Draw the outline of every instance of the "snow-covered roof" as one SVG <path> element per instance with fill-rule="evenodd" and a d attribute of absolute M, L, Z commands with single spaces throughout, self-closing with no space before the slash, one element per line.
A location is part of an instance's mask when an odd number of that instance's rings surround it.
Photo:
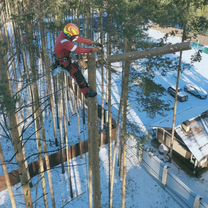
<path fill-rule="evenodd" d="M 202 160 L 205 156 L 208 156 L 208 113 L 204 114 L 203 114 L 194 119 L 189 121 L 188 124 L 185 124 L 190 128 L 189 131 L 186 132 L 182 126 L 183 125 L 176 127 L 176 131 L 177 133 L 181 138 L 192 153 L 198 161 Z"/>

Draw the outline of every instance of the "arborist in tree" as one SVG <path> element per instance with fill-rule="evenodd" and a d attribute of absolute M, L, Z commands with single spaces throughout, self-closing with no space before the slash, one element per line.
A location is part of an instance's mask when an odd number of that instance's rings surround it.
<path fill-rule="evenodd" d="M 84 95 L 86 97 L 94 97 L 98 94 L 97 93 L 89 87 L 79 67 L 78 63 L 73 61 L 71 57 L 72 53 L 75 53 L 79 55 L 84 54 L 88 54 L 98 52 L 101 50 L 102 45 L 100 43 L 92 42 L 94 41 L 79 36 L 80 34 L 80 30 L 75 24 L 69 23 L 64 27 L 64 29 L 56 39 L 55 48 L 56 62 L 62 67 L 67 70 L 77 83 L 81 91 Z M 94 45 L 98 47 L 94 48 L 83 48 L 76 45 L 75 42 L 80 43 L 82 43 L 88 45 Z"/>

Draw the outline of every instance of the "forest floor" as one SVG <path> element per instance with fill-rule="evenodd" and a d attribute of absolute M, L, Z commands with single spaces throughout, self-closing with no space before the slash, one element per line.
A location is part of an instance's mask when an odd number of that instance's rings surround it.
<path fill-rule="evenodd" d="M 152 29 L 154 29 L 161 32 L 167 34 L 165 33 L 169 33 L 173 31 L 177 31 L 176 36 L 181 37 L 182 35 L 182 29 L 180 29 L 172 27 L 161 27 L 158 25 L 154 25 L 153 24 Z M 192 38 L 192 41 L 197 42 L 199 41 L 199 43 L 204 45 L 208 45 L 208 35 L 198 35 L 197 38 Z"/>

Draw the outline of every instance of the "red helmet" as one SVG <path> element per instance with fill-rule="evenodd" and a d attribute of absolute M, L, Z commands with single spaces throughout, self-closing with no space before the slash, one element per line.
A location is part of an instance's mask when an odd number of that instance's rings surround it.
<path fill-rule="evenodd" d="M 79 36 L 80 35 L 80 31 L 78 27 L 74 24 L 73 23 L 69 23 L 64 27 L 64 31 L 63 31 L 65 35 L 69 36 L 70 38 L 74 36 Z"/>

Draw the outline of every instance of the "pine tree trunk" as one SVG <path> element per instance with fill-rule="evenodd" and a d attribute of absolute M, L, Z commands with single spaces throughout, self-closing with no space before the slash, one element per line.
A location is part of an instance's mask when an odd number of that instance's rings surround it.
<path fill-rule="evenodd" d="M 48 149 L 46 141 L 46 133 L 45 129 L 43 120 L 43 116 L 41 114 L 41 121 L 42 121 L 41 123 L 43 124 L 42 127 L 42 133 L 43 141 L 45 156 L 46 166 L 46 170 L 48 174 L 48 178 L 50 191 L 52 202 L 52 204 L 53 208 L 56 208 L 55 196 L 53 187 L 52 172 L 51 170 L 49 157 L 48 153 Z"/>
<path fill-rule="evenodd" d="M 50 90 L 51 95 L 50 100 L 51 108 L 52 112 L 53 124 L 53 128 L 55 143 L 57 147 L 58 145 L 58 135 L 57 131 L 58 127 L 57 122 L 58 121 L 57 114 L 57 107 L 56 100 L 55 96 L 56 92 L 54 88 L 54 82 L 53 77 L 48 77 L 48 86 Z"/>
<path fill-rule="evenodd" d="M 42 113 L 40 107 L 39 97 L 38 92 L 38 88 L 36 83 L 35 82 L 32 86 L 34 106 L 34 114 L 35 124 L 36 134 L 37 144 L 39 155 L 39 159 L 40 173 L 42 180 L 42 185 L 44 197 L 44 203 L 46 208 L 48 207 L 48 203 L 46 187 L 46 181 L 44 171 L 43 152 L 42 154 L 43 150 L 41 141 L 41 137 L 40 132 L 43 125 L 40 120 L 40 114 Z"/>
<path fill-rule="evenodd" d="M 170 160 L 172 160 L 173 152 L 173 145 L 175 132 L 176 120 L 177 113 L 178 99 L 178 90 L 179 84 L 181 73 L 182 56 L 183 51 L 180 51 L 179 60 L 177 75 L 176 86 L 175 103 L 174 102 L 173 122 L 171 135 L 170 150 Z M 182 44 L 184 40 L 185 38 L 185 36 L 186 30 L 184 26 L 182 37 Z"/>
<path fill-rule="evenodd" d="M 121 141 L 122 139 L 123 153 L 123 165 L 122 182 L 123 182 L 122 187 L 122 208 L 125 208 L 126 206 L 126 191 L 127 183 L 126 185 L 127 167 L 127 157 L 126 159 L 127 153 L 127 115 L 128 97 L 128 88 L 130 69 L 130 62 L 126 60 L 124 70 L 124 75 L 123 90 L 123 111 L 122 116 L 123 120 L 122 127 L 122 136 Z M 129 43 L 126 39 L 125 42 L 125 49 L 128 53 L 129 49 Z"/>
<path fill-rule="evenodd" d="M 25 164 L 27 171 L 28 179 L 30 182 L 29 183 L 30 187 L 32 187 L 32 181 L 30 181 L 30 175 L 29 172 L 28 168 L 28 164 L 26 160 L 26 154 L 25 147 L 22 142 L 23 137 L 20 137 L 20 139 L 22 146 L 22 151 L 24 159 Z M 3 29 L 5 29 L 5 33 L 7 38 L 8 44 L 9 42 L 9 46 L 11 49 L 10 39 L 7 31 L 9 31 L 9 27 L 8 29 L 7 26 Z M 12 63 L 14 71 L 13 73 L 14 75 L 13 79 L 18 80 L 16 74 L 17 74 L 15 69 L 16 69 L 15 63 L 16 64 L 13 60 Z M 17 82 L 15 88 L 15 90 L 20 92 L 21 90 Z M 22 132 L 22 128 L 20 127 L 18 128 L 19 134 L 20 136 Z M 9 12 L 10 10 L 10 4 L 8 2 L 7 6 Z M 11 86 L 14 84 L 10 81 L 8 81 L 12 83 L 9 83 L 9 86 Z M 12 96 L 17 92 L 13 93 L 11 89 L 11 96 Z M 18 119 L 19 120 L 19 114 L 18 112 L 16 116 Z M 16 55 L 13 53 L 10 55 L 14 57 Z M 10 78 L 12 77 L 8 78 L 9 80 L 13 80 Z M 20 124 L 23 120 L 22 118 L 22 121 L 19 121 L 19 122 Z M 15 107 L 18 107 L 18 103 L 17 101 L 17 106 Z M 11 25 L 14 25 L 14 22 L 12 21 L 13 24 Z M 25 124 L 20 125 L 22 126 Z M 14 31 L 14 28 L 13 29 Z"/>
<path fill-rule="evenodd" d="M 6 183 L 10 198 L 12 206 L 12 208 L 16 208 L 16 203 L 14 195 L 10 181 L 9 176 L 8 170 L 6 165 L 3 153 L 1 143 L 0 145 L 0 161 L 2 161 L 2 166 L 5 178 Z"/>
<path fill-rule="evenodd" d="M 26 166 L 25 165 L 25 159 L 24 155 L 22 151 L 21 136 L 19 133 L 18 124 L 18 117 L 15 112 L 16 109 L 15 102 L 12 98 L 12 94 L 11 87 L 9 81 L 10 77 L 7 73 L 8 67 L 9 69 L 7 59 L 9 59 L 6 54 L 7 54 L 10 42 L 10 41 L 7 33 L 8 29 L 4 27 L 8 26 L 5 24 L 0 33 L 0 57 L 1 55 L 0 64 L 0 83 L 4 90 L 3 94 L 1 98 L 6 108 L 5 109 L 7 116 L 8 121 L 9 123 L 9 127 L 11 132 L 12 142 L 14 146 L 14 149 L 16 153 L 16 159 L 19 166 L 20 180 L 23 187 L 24 197 L 25 197 L 26 207 L 33 207 L 32 202 L 32 198 L 29 183 L 28 171 Z M 10 9 L 10 5 L 8 1 L 5 4 L 6 15 L 1 14 L 2 22 L 3 23 L 4 23 L 9 19 L 11 14 Z M 13 103 L 7 103 L 8 100 Z"/>
<path fill-rule="evenodd" d="M 61 74 L 59 79 L 61 88 L 60 96 L 59 97 L 59 105 L 58 103 L 59 109 L 58 107 L 59 113 L 58 111 L 59 115 L 59 130 L 60 140 L 61 156 L 61 160 L 62 174 L 66 173 L 65 172 L 64 164 L 63 160 L 64 150 L 63 152 L 63 147 L 65 142 L 64 141 L 64 134 L 63 127 L 64 129 L 63 120 L 63 113 L 64 115 L 63 108 L 63 96 L 64 86 L 62 81 L 64 76 L 65 75 Z"/>
<path fill-rule="evenodd" d="M 181 51 L 190 50 L 191 48 L 191 42 L 181 42 L 183 43 L 178 43 L 170 45 L 167 45 L 162 47 L 158 47 L 150 49 L 143 51 L 134 51 L 126 53 L 127 54 L 112 55 L 107 58 L 110 63 L 115 62 L 127 60 L 133 60 L 147 58 L 168 54 L 169 54 Z"/>
<path fill-rule="evenodd" d="M 46 136 L 45 129 L 43 124 L 42 130 L 42 133 L 44 145 L 45 157 L 47 170 L 49 183 L 50 190 L 52 201 L 53 208 L 57 207 L 56 206 L 55 197 L 54 193 L 52 176 L 50 168 L 50 163 L 48 153 L 48 149 L 46 141 Z M 51 108 L 52 112 L 53 126 L 55 142 L 57 145 L 57 130 L 56 119 L 55 106 L 54 91 L 51 82 L 51 76 L 46 76 L 47 80 L 48 87 L 48 91 L 50 96 L 50 100 Z M 47 75 L 50 73 L 50 63 L 49 56 L 48 56 L 46 48 L 47 46 L 44 33 L 44 26 L 42 20 L 41 21 L 41 34 L 42 46 L 42 50 L 43 62 L 46 69 Z M 43 117 L 41 113 L 40 117 L 42 125 L 43 123 L 44 124 Z"/>
<path fill-rule="evenodd" d="M 67 165 L 68 174 L 69 180 L 69 184 L 70 194 L 71 200 L 73 197 L 73 192 L 71 176 L 71 169 L 70 165 L 71 165 L 70 161 L 69 150 L 69 140 L 68 125 L 67 126 L 68 122 L 67 116 L 68 118 L 69 114 L 67 109 L 68 109 L 67 101 L 68 101 L 67 97 L 67 93 L 64 89 L 63 94 L 63 111 L 67 113 L 64 114 L 64 121 L 65 137 L 66 149 Z M 64 80 L 65 86 L 68 86 L 67 78 L 65 75 Z M 67 87 L 66 89 L 68 89 Z"/>
<path fill-rule="evenodd" d="M 9 107 L 8 105 L 7 107 L 8 103 L 5 103 L 6 107 L 6 112 L 9 123 L 10 130 L 11 132 L 12 140 L 16 154 L 16 159 L 19 166 L 19 174 L 21 183 L 23 187 L 24 197 L 25 197 L 26 207 L 31 208 L 33 207 L 32 200 L 31 192 L 29 184 L 29 180 L 27 172 L 27 167 L 26 169 L 25 162 L 23 152 L 22 153 L 21 135 L 19 135 L 18 126 L 18 118 L 15 112 L 15 103 L 13 103 L 12 98 L 12 94 L 11 89 L 9 85 L 9 79 L 6 70 L 7 69 L 2 67 L 7 65 L 6 60 L 6 56 L 3 62 L 3 59 L 0 59 L 0 82 L 4 88 L 4 95 L 5 99 L 9 99 L 12 103 L 12 106 L 9 102 Z M 0 40 L 2 40 L 3 39 L 0 33 Z"/>
<path fill-rule="evenodd" d="M 117 129 L 116 133 L 117 137 L 115 144 L 115 147 L 113 153 L 112 170 L 111 178 L 111 182 L 110 199 L 110 208 L 113 208 L 114 194 L 114 185 L 115 177 L 116 165 L 116 161 L 120 164 L 119 168 L 121 169 L 121 163 L 120 163 L 122 156 L 122 154 L 119 154 L 120 153 L 121 143 L 120 130 L 121 132 L 120 125 L 120 115 L 122 110 L 123 104 L 123 89 L 122 91 L 120 101 L 118 114 L 118 118 L 116 123 L 117 125 Z M 124 87 L 124 80 L 122 80 L 122 83 Z M 118 153 L 118 158 L 118 160 L 116 157 Z M 120 176 L 122 174 L 118 175 Z M 120 171 L 118 172 L 120 173 Z"/>
<path fill-rule="evenodd" d="M 13 42 L 12 44 L 10 43 L 11 39 L 9 36 L 8 31 L 12 29 L 12 30 L 14 37 L 15 45 L 17 46 L 20 41 L 20 36 L 17 37 L 17 33 L 18 33 L 17 29 L 15 27 L 15 19 L 12 19 L 11 24 L 12 22 L 12 28 L 7 28 L 7 24 L 5 24 L 4 31 L 6 35 L 8 43 L 9 48 L 13 48 Z M 13 2 L 9 1 L 7 1 L 5 5 L 8 17 L 6 18 L 10 18 L 14 10 L 16 13 L 17 7 L 17 6 L 13 0 Z M 22 144 L 22 150 L 24 158 L 25 164 L 27 170 L 28 180 L 30 181 L 29 184 L 32 188 L 32 183 L 30 180 L 30 176 L 28 168 L 28 164 L 26 160 L 26 157 L 25 146 Z M 12 80 L 12 78 L 16 80 L 18 80 L 16 70 L 14 69 L 18 69 L 18 67 L 16 67 L 16 62 L 14 61 L 12 61 L 12 67 L 13 65 L 14 72 L 12 73 L 14 77 L 7 78 Z M 16 51 L 10 50 L 10 56 L 15 57 L 15 56 L 20 57 L 20 48 L 16 47 L 15 50 Z M 21 83 L 16 82 L 16 87 L 15 85 L 16 92 L 13 93 L 11 89 L 11 96 L 17 92 L 18 91 L 20 92 L 21 90 L 19 86 L 19 83 L 21 86 Z M 23 129 L 19 128 L 18 127 L 19 135 L 21 135 Z M 9 87 L 10 86 L 14 85 L 14 83 L 9 83 Z M 21 141 L 21 144 L 22 142 L 22 137 L 20 137 Z M 17 118 L 20 118 L 18 117 L 20 116 L 16 115 Z M 18 61 L 20 61 L 20 58 L 18 58 Z M 18 72 L 21 74 L 21 71 Z M 20 125 L 23 126 L 24 124 Z M 17 104 L 18 106 L 18 103 Z"/>
<path fill-rule="evenodd" d="M 105 120 L 104 122 L 105 116 L 105 104 L 106 100 L 105 96 L 104 79 L 105 81 L 104 72 L 104 50 L 101 54 L 101 88 L 102 98 L 102 102 L 101 107 L 102 105 L 101 114 L 101 147 L 104 143 L 104 136 Z M 100 11 L 100 32 L 101 30 L 100 35 L 100 42 L 103 46 L 104 42 L 104 38 L 103 23 L 103 11 Z"/>
<path fill-rule="evenodd" d="M 36 132 L 37 146 L 39 154 L 39 159 L 40 173 L 42 180 L 42 186 L 44 198 L 44 203 L 46 208 L 48 207 L 48 203 L 46 185 L 46 180 L 44 172 L 43 152 L 43 150 L 41 140 L 41 136 L 40 132 L 43 125 L 45 125 L 41 122 L 41 118 L 40 117 L 42 113 L 40 101 L 39 97 L 39 93 L 37 81 L 37 74 L 36 65 L 35 60 L 36 62 L 36 57 L 33 56 L 34 50 L 33 45 L 30 46 L 29 50 L 30 66 L 32 73 L 33 82 L 31 87 L 32 91 L 32 96 L 34 105 L 33 106 L 35 125 Z M 33 30 L 30 24 L 28 27 L 28 31 L 31 36 L 29 37 L 31 38 L 33 34 Z"/>
<path fill-rule="evenodd" d="M 109 143 L 109 201 L 111 205 L 113 199 L 111 197 L 111 180 L 112 162 L 112 155 L 113 149 L 112 132 L 112 104 L 111 100 L 112 88 L 111 68 L 111 64 L 109 63 L 107 64 L 108 78 L 108 131 L 107 135 Z M 108 51 L 107 52 L 109 56 L 111 53 L 111 41 L 109 36 L 108 34 L 108 38 L 107 43 L 108 43 L 107 48 Z"/>
<path fill-rule="evenodd" d="M 89 187 L 90 185 L 89 191 L 90 199 L 94 200 L 91 202 L 90 200 L 90 208 L 101 208 L 101 199 L 100 178 L 100 169 L 99 148 L 99 143 L 98 126 L 97 105 L 97 97 L 93 97 L 95 98 L 88 98 L 88 143 L 89 165 Z M 96 76 L 95 59 L 94 55 L 92 55 L 88 57 L 89 64 L 88 67 L 88 78 L 90 86 L 95 90 L 96 90 Z"/>
<path fill-rule="evenodd" d="M 95 208 L 94 205 L 93 190 L 94 192 L 93 181 L 93 151 L 92 146 L 93 148 L 92 139 L 92 134 L 93 134 L 91 129 L 93 124 L 89 123 L 92 119 L 92 112 L 90 111 L 92 107 L 93 106 L 90 106 L 91 108 L 88 107 L 88 152 L 89 168 L 89 181 L 88 185 L 89 193 L 89 208 Z M 93 37 L 91 35 L 91 31 L 90 12 L 89 13 L 86 14 L 85 24 L 83 24 L 87 26 L 85 29 L 87 38 L 88 37 L 89 38 Z M 92 67 L 92 69 L 93 71 L 93 65 L 91 66 L 91 58 L 90 60 L 88 56 L 88 83 L 91 84 L 91 82 L 95 85 L 93 78 L 94 78 L 91 71 L 90 71 Z M 86 4 L 86 8 L 88 8 L 91 12 L 91 10 L 90 6 Z M 89 100 L 93 100 L 89 98 L 88 102 L 89 104 Z M 85 3 L 88 3 L 86 0 Z M 96 113 L 95 111 L 94 113 Z"/>
<path fill-rule="evenodd" d="M 53 77 L 51 76 L 50 75 L 51 72 L 49 55 L 47 53 L 47 46 L 45 38 L 44 29 L 43 21 L 41 19 L 41 25 L 40 29 L 42 46 L 42 53 L 43 65 L 46 69 L 46 76 L 48 88 L 48 92 L 50 96 L 50 103 L 52 114 L 53 124 L 53 128 L 55 143 L 57 147 L 58 145 L 57 128 L 56 108 L 55 97 L 55 91 L 53 85 Z"/>
<path fill-rule="evenodd" d="M 82 159 L 83 148 L 82 150 L 81 140 L 81 136 L 80 131 L 81 133 L 80 120 L 80 108 L 79 106 L 80 98 L 79 94 L 80 96 L 80 91 L 78 87 L 77 90 L 77 94 L 76 94 L 74 103 L 76 114 L 77 112 L 77 125 L 78 133 L 77 131 L 79 146 L 80 152 L 80 156 Z"/>

